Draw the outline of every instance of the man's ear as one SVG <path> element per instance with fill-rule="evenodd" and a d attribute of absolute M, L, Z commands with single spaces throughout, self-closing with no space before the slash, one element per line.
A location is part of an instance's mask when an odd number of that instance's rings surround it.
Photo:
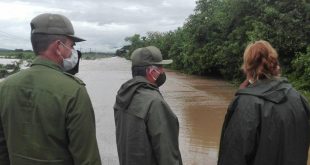
<path fill-rule="evenodd" d="M 149 82 L 153 84 L 156 80 L 156 78 L 155 80 L 152 74 L 152 71 L 150 67 L 149 66 L 146 70 L 146 78 Z"/>
<path fill-rule="evenodd" d="M 60 51 L 56 49 L 56 53 L 59 55 L 60 55 Z"/>
<path fill-rule="evenodd" d="M 55 52 L 59 55 L 61 55 L 60 50 L 61 49 L 60 46 L 61 48 L 60 44 L 61 46 L 60 42 L 62 41 L 58 40 L 57 41 L 53 41 L 55 42 L 49 46 L 54 47 L 50 50 L 55 50 Z"/>

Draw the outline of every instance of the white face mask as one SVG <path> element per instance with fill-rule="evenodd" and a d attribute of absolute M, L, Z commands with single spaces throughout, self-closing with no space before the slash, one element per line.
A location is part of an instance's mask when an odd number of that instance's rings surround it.
<path fill-rule="evenodd" d="M 64 56 L 60 55 L 61 56 L 63 60 L 63 69 L 66 71 L 70 70 L 76 66 L 78 62 L 78 53 L 75 49 L 71 49 L 67 47 L 67 46 L 62 43 L 61 44 L 72 51 L 71 52 L 71 53 L 69 58 L 63 58 L 63 57 Z"/>

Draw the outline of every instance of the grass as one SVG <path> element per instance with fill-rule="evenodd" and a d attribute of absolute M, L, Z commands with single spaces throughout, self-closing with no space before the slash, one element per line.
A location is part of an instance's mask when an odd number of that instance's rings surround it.
<path fill-rule="evenodd" d="M 35 56 L 33 52 L 29 51 L 0 51 L 0 58 L 15 59 L 22 59 L 26 60 L 29 59 L 33 59 Z"/>
<path fill-rule="evenodd" d="M 35 58 L 35 56 L 33 52 L 31 51 L 0 51 L 0 58 L 14 59 L 18 59 L 31 60 Z M 90 59 L 92 60 L 100 58 L 112 57 L 116 55 L 113 53 L 104 53 L 98 52 L 100 53 L 90 52 L 85 52 L 83 53 L 82 54 L 82 58 L 85 59 Z"/>

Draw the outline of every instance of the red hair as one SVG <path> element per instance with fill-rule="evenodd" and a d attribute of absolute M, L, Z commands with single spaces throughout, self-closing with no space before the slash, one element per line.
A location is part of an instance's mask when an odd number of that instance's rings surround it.
<path fill-rule="evenodd" d="M 245 50 L 243 58 L 243 63 L 242 68 L 245 73 L 246 74 L 250 76 L 255 81 L 261 79 L 265 79 L 273 77 L 279 76 L 280 72 L 280 69 L 278 59 L 278 55 L 275 49 L 271 46 L 269 42 L 262 40 L 249 44 Z"/>

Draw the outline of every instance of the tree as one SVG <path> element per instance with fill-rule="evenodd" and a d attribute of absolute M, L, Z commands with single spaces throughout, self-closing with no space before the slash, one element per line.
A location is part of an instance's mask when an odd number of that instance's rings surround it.
<path fill-rule="evenodd" d="M 131 54 L 132 50 L 143 46 L 154 45 L 160 48 L 165 58 L 172 58 L 175 62 L 171 65 L 176 69 L 182 70 L 187 73 L 203 75 L 213 75 L 220 76 L 229 80 L 240 80 L 244 78 L 240 68 L 242 61 L 243 52 L 248 43 L 261 39 L 269 41 L 277 50 L 280 56 L 280 63 L 285 74 L 291 74 L 308 68 L 308 65 L 302 63 L 300 59 L 305 59 L 309 54 L 307 50 L 310 42 L 310 2 L 306 0 L 295 0 L 293 1 L 281 0 L 198 0 L 193 14 L 189 16 L 183 26 L 173 31 L 165 32 L 150 32 L 145 36 L 142 37 L 137 34 L 131 37 L 127 37 L 125 40 L 131 43 L 128 53 Z M 302 65 L 304 69 L 297 68 L 296 65 Z M 295 61 L 293 68 L 290 61 Z"/>

